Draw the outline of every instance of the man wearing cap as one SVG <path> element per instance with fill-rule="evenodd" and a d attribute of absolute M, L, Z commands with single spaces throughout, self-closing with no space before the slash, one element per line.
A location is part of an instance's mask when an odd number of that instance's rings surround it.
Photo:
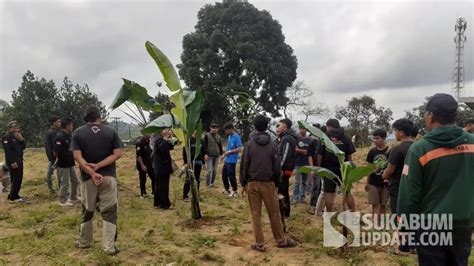
<path fill-rule="evenodd" d="M 61 119 L 57 116 L 52 116 L 49 120 L 51 126 L 46 133 L 44 137 L 44 141 L 45 151 L 49 162 L 48 164 L 46 180 L 50 193 L 55 193 L 55 190 L 53 186 L 52 178 L 54 170 L 53 166 L 57 158 L 54 154 L 55 141 L 57 136 L 60 131 L 61 127 Z M 58 187 L 60 187 L 61 181 L 58 174 Z"/>
<path fill-rule="evenodd" d="M 207 166 L 206 186 L 209 188 L 214 186 L 215 177 L 216 177 L 219 158 L 223 153 L 222 141 L 218 133 L 219 129 L 219 125 L 215 124 L 212 124 L 209 133 L 205 134 L 202 148 L 203 148 L 204 159 Z"/>
<path fill-rule="evenodd" d="M 96 106 L 92 106 L 86 109 L 86 114 L 84 120 L 88 123 L 76 129 L 73 135 L 73 151 L 74 157 L 81 169 L 81 192 L 83 208 L 82 217 L 82 221 L 80 227 L 80 239 L 75 243 L 78 248 L 89 248 L 93 241 L 93 223 L 92 219 L 97 206 L 102 216 L 102 243 L 104 251 L 111 256 L 119 253 L 119 249 L 114 245 L 117 237 L 117 195 L 116 162 L 123 154 L 123 145 L 118 135 L 112 128 L 102 125 L 100 110 Z"/>
<path fill-rule="evenodd" d="M 23 204 L 24 200 L 19 194 L 21 187 L 23 176 L 23 152 L 26 146 L 25 141 L 20 131 L 19 125 L 16 121 L 12 121 L 8 123 L 8 131 L 2 139 L 3 148 L 5 153 L 6 165 L 10 171 L 11 183 L 11 189 L 8 198 L 11 203 L 17 201 Z"/>
<path fill-rule="evenodd" d="M 425 245 L 430 241 L 420 241 L 417 250 L 419 265 L 467 265 L 471 250 L 472 229 L 474 225 L 474 199 L 473 195 L 474 187 L 474 136 L 466 132 L 461 128 L 454 125 L 459 105 L 452 96 L 447 94 L 435 94 L 428 102 L 424 117 L 428 133 L 420 140 L 412 145 L 408 151 L 401 178 L 398 202 L 398 215 L 419 214 L 452 214 L 452 243 L 446 246 L 438 245 Z M 417 231 L 419 237 L 423 237 L 423 233 L 431 232 L 433 230 Z"/>

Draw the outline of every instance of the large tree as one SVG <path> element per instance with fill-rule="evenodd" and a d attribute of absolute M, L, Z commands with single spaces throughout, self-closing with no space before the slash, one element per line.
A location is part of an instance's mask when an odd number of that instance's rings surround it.
<path fill-rule="evenodd" d="M 41 146 L 43 143 L 43 135 L 49 126 L 49 118 L 53 116 L 68 117 L 72 117 L 78 127 L 84 123 L 82 119 L 86 108 L 91 105 L 99 106 L 105 118 L 107 114 L 105 107 L 95 94 L 91 92 L 87 85 L 82 86 L 78 85 L 73 86 L 66 76 L 60 89 L 58 89 L 53 81 L 37 77 L 28 70 L 22 78 L 22 82 L 18 90 L 12 92 L 12 100 L 10 104 L 6 106 L 2 119 L 3 123 L 13 120 L 18 121 L 29 146 Z"/>
<path fill-rule="evenodd" d="M 281 26 L 266 10 L 260 11 L 248 2 L 234 1 L 224 1 L 223 3 L 207 4 L 198 13 L 198 22 L 193 32 L 184 36 L 183 41 L 183 52 L 181 56 L 182 64 L 178 65 L 180 75 L 189 89 L 203 91 L 205 99 L 203 114 L 203 121 L 206 127 L 211 121 L 222 123 L 241 117 L 251 117 L 256 110 L 266 112 L 274 116 L 281 116 L 279 111 L 288 101 L 285 93 L 296 78 L 297 61 L 292 49 L 285 41 Z M 255 104 L 255 108 L 236 108 L 237 103 Z M 248 133 L 248 121 L 243 121 L 244 133 Z"/>
<path fill-rule="evenodd" d="M 370 131 L 379 128 L 390 130 L 390 123 L 393 113 L 389 108 L 379 107 L 375 104 L 375 99 L 369 96 L 365 95 L 360 97 L 354 97 L 347 101 L 347 105 L 336 107 L 336 117 L 339 119 L 346 118 L 349 123 L 349 133 L 358 136 L 359 140 L 358 144 L 365 145 L 369 143 L 368 138 Z"/>

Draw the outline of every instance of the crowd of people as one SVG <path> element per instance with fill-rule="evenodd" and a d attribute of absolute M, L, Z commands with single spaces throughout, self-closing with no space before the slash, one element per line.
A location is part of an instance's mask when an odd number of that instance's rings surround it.
<path fill-rule="evenodd" d="M 435 94 L 426 105 L 425 123 L 428 133 L 420 139 L 418 128 L 407 118 L 397 119 L 392 126 L 398 145 L 388 146 L 386 140 L 388 133 L 385 129 L 375 129 L 371 135 L 374 146 L 367 154 L 366 162 L 377 166 L 367 179 L 365 187 L 375 222 L 379 221 L 389 205 L 391 213 L 453 213 L 456 234 L 453 247 L 411 247 L 403 242 L 394 253 L 399 254 L 417 252 L 420 264 L 429 265 L 434 261 L 433 256 L 442 261 L 466 264 L 470 251 L 472 228 L 474 220 L 474 181 L 472 169 L 474 162 L 474 119 L 467 119 L 464 130 L 454 125 L 458 106 L 452 95 Z M 247 194 L 255 239 L 251 249 L 262 252 L 266 251 L 261 220 L 262 201 L 268 213 L 272 234 L 279 248 L 295 247 L 297 242 L 287 235 L 285 220 L 290 217 L 292 205 L 309 202 L 309 213 L 320 216 L 325 212 L 332 212 L 341 184 L 336 180 L 322 177 L 315 173 L 305 174 L 299 170 L 304 166 L 319 166 L 330 170 L 338 176 L 342 176 L 339 159 L 303 126 L 295 132 L 291 119 L 282 119 L 277 123 L 275 139 L 269 128 L 270 118 L 258 114 L 253 121 L 253 131 L 245 145 L 231 122 L 222 126 L 226 137 L 225 145 L 219 133 L 220 125 L 213 123 L 203 136 L 193 136 L 190 141 L 190 157 L 183 147 L 184 168 L 193 168 L 198 190 L 201 186 L 201 172 L 206 169 L 205 182 L 207 189 L 215 187 L 218 165 L 223 162 L 221 173 L 224 197 L 234 198 L 238 196 L 237 170 L 243 194 Z M 72 120 L 54 117 L 50 120 L 51 128 L 45 133 L 45 148 L 48 160 L 46 183 L 51 193 L 56 193 L 52 176 L 56 168 L 58 179 L 58 200 L 60 205 L 66 207 L 81 202 L 84 208 L 77 247 L 88 248 L 92 241 L 92 218 L 97 208 L 100 212 L 103 220 L 103 249 L 112 256 L 120 251 L 115 245 L 117 228 L 117 187 L 115 162 L 124 154 L 122 142 L 114 130 L 102 124 L 99 110 L 94 106 L 86 110 L 85 120 L 86 124 L 74 130 Z M 172 128 L 165 128 L 154 136 L 146 134 L 136 143 L 136 168 L 139 176 L 140 198 L 148 197 L 146 182 L 150 178 L 154 208 L 169 210 L 172 206 L 169 197 L 170 177 L 177 168 L 171 155 L 174 145 Z M 24 198 L 19 195 L 23 176 L 23 151 L 26 145 L 17 122 L 13 121 L 8 124 L 8 132 L 2 139 L 6 160 L 0 173 L 3 178 L 4 191 L 9 190 L 8 200 L 15 202 L 24 202 Z M 336 119 L 330 119 L 322 126 L 314 123 L 344 154 L 344 161 L 353 162 L 352 156 L 356 151 L 354 144 Z M 187 170 L 181 199 L 188 201 L 192 183 Z M 345 197 L 349 211 L 356 211 L 355 199 L 350 192 Z M 75 162 L 80 166 L 80 181 L 75 171 Z M 293 193 L 290 197 L 290 180 L 294 177 Z M 241 161 L 238 170 L 239 154 Z"/>

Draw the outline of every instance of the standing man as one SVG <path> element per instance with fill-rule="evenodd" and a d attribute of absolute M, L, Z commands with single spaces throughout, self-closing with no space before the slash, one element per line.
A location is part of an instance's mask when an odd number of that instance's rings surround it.
<path fill-rule="evenodd" d="M 150 144 L 151 134 L 144 134 L 140 141 L 136 145 L 136 167 L 138 171 L 139 175 L 140 187 L 140 197 L 143 198 L 147 197 L 146 186 L 147 174 L 151 181 L 151 194 L 154 195 L 156 187 L 155 171 L 153 167 L 151 158 L 152 154 L 152 147 Z"/>
<path fill-rule="evenodd" d="M 342 151 L 345 153 L 345 161 L 352 161 L 352 154 L 355 153 L 355 148 L 350 139 L 346 136 L 337 119 L 329 119 L 326 123 L 327 133 L 332 142 Z M 325 145 L 320 145 L 318 151 L 317 160 L 318 166 L 321 166 L 330 170 L 340 177 L 342 176 L 340 169 L 340 164 L 336 155 L 331 152 L 327 151 Z M 323 188 L 326 211 L 332 212 L 336 194 L 336 187 L 340 185 L 338 181 L 329 179 L 323 177 Z M 351 211 L 355 211 L 355 200 L 350 192 L 346 197 L 346 203 Z"/>
<path fill-rule="evenodd" d="M 74 133 L 73 138 L 73 149 L 74 157 L 81 169 L 81 190 L 83 209 L 81 226 L 80 227 L 80 239 L 76 241 L 77 248 L 89 248 L 93 240 L 93 224 L 92 219 L 97 206 L 102 216 L 102 243 L 104 251 L 110 255 L 118 254 L 120 251 L 115 245 L 117 237 L 117 191 L 116 168 L 116 162 L 123 154 L 123 146 L 122 142 L 117 134 L 112 128 L 102 125 L 100 110 L 95 105 L 87 108 L 84 120 L 88 123 L 78 128 Z"/>
<path fill-rule="evenodd" d="M 404 162 L 408 151 L 413 142 L 412 136 L 413 128 L 413 124 L 410 120 L 403 118 L 395 121 L 393 124 L 394 133 L 397 140 L 401 142 L 398 146 L 392 148 L 389 155 L 388 164 L 382 176 L 384 182 L 388 182 L 388 186 L 390 201 L 390 206 L 392 214 L 397 214 L 397 206 L 399 191 L 400 180 L 404 166 Z M 411 247 L 402 239 L 401 243 L 398 248 L 394 253 L 397 254 L 405 255 L 409 254 Z"/>
<path fill-rule="evenodd" d="M 266 131 L 269 123 L 269 119 L 262 115 L 257 115 L 254 121 L 256 131 L 251 141 L 246 144 L 243 154 L 240 171 L 240 182 L 243 187 L 243 195 L 246 191 L 248 195 L 249 204 L 252 217 L 252 222 L 255 239 L 255 244 L 251 245 L 251 249 L 261 252 L 266 251 L 262 225 L 261 223 L 262 201 L 263 201 L 267 210 L 274 239 L 278 244 L 278 248 L 287 248 L 296 246 L 296 242 L 292 239 L 285 236 L 279 210 L 279 206 L 275 182 L 279 182 L 280 168 L 280 164 L 276 148 L 273 144 L 270 136 Z"/>
<path fill-rule="evenodd" d="M 226 151 L 221 157 L 221 160 L 224 160 L 223 170 L 222 171 L 222 178 L 225 189 L 224 194 L 230 197 L 236 197 L 238 189 L 237 185 L 236 176 L 236 165 L 238 161 L 240 151 L 242 150 L 242 145 L 240 136 L 235 132 L 234 127 L 232 123 L 227 123 L 224 127 L 225 133 L 228 137 Z M 232 187 L 233 192 L 230 192 L 229 180 Z"/>
<path fill-rule="evenodd" d="M 11 189 L 7 199 L 11 202 L 19 201 L 17 202 L 21 203 L 25 202 L 24 198 L 19 195 L 21 187 L 23 176 L 23 153 L 26 146 L 25 141 L 20 131 L 20 127 L 16 121 L 12 121 L 7 124 L 8 131 L 2 139 L 3 148 L 5 153 L 6 164 L 10 171 L 11 185 Z"/>
<path fill-rule="evenodd" d="M 221 139 L 219 135 L 219 125 L 213 123 L 210 128 L 210 132 L 205 134 L 204 140 L 202 150 L 203 148 L 204 160 L 207 165 L 207 169 L 206 184 L 207 188 L 213 187 L 217 171 L 219 161 L 219 157 L 223 154 L 223 149 Z"/>
<path fill-rule="evenodd" d="M 372 204 L 372 216 L 375 222 L 381 222 L 382 218 L 386 211 L 386 205 L 388 202 L 389 194 L 387 184 L 383 180 L 382 175 L 388 163 L 389 147 L 385 143 L 387 132 L 382 129 L 377 129 L 372 134 L 374 146 L 368 153 L 366 160 L 369 164 L 376 164 L 376 169 L 367 179 L 365 189 L 368 193 L 368 201 L 371 206 Z"/>
<path fill-rule="evenodd" d="M 154 152 L 153 159 L 155 164 L 156 180 L 156 188 L 154 198 L 154 208 L 167 210 L 171 207 L 171 203 L 169 199 L 169 187 L 170 177 L 173 172 L 172 162 L 173 162 L 169 151 L 174 149 L 173 143 L 171 142 L 172 132 L 170 128 L 165 128 L 158 135 L 155 141 Z"/>
<path fill-rule="evenodd" d="M 77 193 L 78 181 L 76 173 L 74 167 L 75 166 L 74 157 L 71 145 L 71 135 L 73 131 L 73 119 L 67 118 L 61 121 L 61 126 L 62 130 L 58 134 L 56 138 L 54 149 L 54 154 L 57 159 L 56 163 L 58 176 L 61 181 L 60 186 L 59 201 L 59 205 L 63 207 L 73 206 L 73 203 L 77 201 Z M 69 183 L 71 183 L 71 190 L 69 194 Z"/>
<path fill-rule="evenodd" d="M 469 118 L 471 119 L 466 120 L 464 128 L 464 131 L 468 133 L 474 134 L 474 118 Z"/>
<path fill-rule="evenodd" d="M 400 184 L 400 193 L 398 199 L 398 215 L 421 214 L 452 214 L 452 245 L 444 246 L 439 245 L 435 246 L 427 245 L 430 241 L 421 241 L 417 247 L 418 260 L 420 265 L 468 265 L 472 242 L 472 229 L 474 225 L 474 199 L 473 195 L 474 187 L 474 135 L 467 133 L 455 125 L 455 119 L 457 114 L 458 104 L 452 96 L 447 94 L 435 94 L 427 104 L 424 118 L 428 132 L 423 139 L 415 143 L 409 148 L 403 169 Z M 418 237 L 424 233 L 431 233 L 419 230 Z"/>
<path fill-rule="evenodd" d="M 293 203 L 299 203 L 304 202 L 306 194 L 307 188 L 308 178 L 308 174 L 306 174 L 299 172 L 300 167 L 309 165 L 308 154 L 308 147 L 312 144 L 313 140 L 307 134 L 307 130 L 303 127 L 299 127 L 299 139 L 297 143 L 296 149 L 295 170 L 295 180 L 293 194 Z"/>
<path fill-rule="evenodd" d="M 318 212 L 317 207 L 319 201 L 320 208 L 323 209 L 323 199 L 319 200 L 321 193 L 321 177 L 315 173 L 311 172 L 308 177 L 310 178 L 312 184 L 310 191 L 311 191 L 310 196 L 310 208 L 309 213 L 312 215 L 318 214 L 322 214 L 322 210 Z M 309 137 L 313 139 L 308 148 L 307 156 L 308 158 L 308 166 L 316 166 L 316 157 L 319 146 L 319 140 L 318 140 L 312 136 Z"/>
<path fill-rule="evenodd" d="M 55 193 L 55 190 L 53 186 L 52 175 L 53 177 L 54 171 L 53 166 L 56 160 L 56 156 L 54 154 L 55 141 L 57 136 L 61 129 L 61 120 L 58 116 L 54 116 L 49 119 L 50 127 L 47 131 L 44 137 L 44 141 L 45 151 L 49 162 L 48 165 L 46 180 L 50 193 Z M 58 174 L 57 178 L 58 180 L 58 186 L 60 188 L 61 180 Z"/>
<path fill-rule="evenodd" d="M 289 218 L 291 209 L 290 205 L 289 192 L 289 180 L 292 174 L 295 167 L 296 149 L 298 138 L 296 134 L 291 128 L 292 124 L 291 120 L 287 119 L 283 119 L 278 123 L 276 131 L 278 136 L 276 142 L 278 149 L 278 155 L 281 161 L 281 182 L 278 188 L 278 193 L 283 196 L 282 204 L 280 207 L 282 213 L 281 214 L 283 218 Z"/>

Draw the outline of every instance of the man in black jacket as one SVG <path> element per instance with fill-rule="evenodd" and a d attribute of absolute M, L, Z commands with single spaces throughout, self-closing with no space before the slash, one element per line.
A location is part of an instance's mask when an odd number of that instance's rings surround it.
<path fill-rule="evenodd" d="M 243 194 L 247 191 L 252 219 L 253 230 L 255 238 L 255 243 L 250 247 L 254 250 L 262 252 L 266 251 L 264 244 L 265 244 L 261 221 L 262 199 L 266 206 L 274 239 L 280 248 L 294 247 L 296 243 L 293 239 L 285 237 L 279 211 L 279 205 L 276 191 L 275 182 L 279 180 L 280 172 L 280 161 L 277 155 L 277 150 L 272 142 L 269 134 L 265 132 L 267 130 L 269 119 L 262 115 L 258 115 L 254 121 L 256 132 L 251 140 L 245 146 L 242 158 L 240 171 L 240 182 L 243 187 Z"/>
<path fill-rule="evenodd" d="M 25 141 L 20 131 L 19 125 L 16 121 L 12 121 L 8 123 L 8 131 L 2 139 L 2 143 L 5 154 L 6 164 L 10 171 L 11 185 L 11 189 L 8 198 L 10 202 L 14 202 L 18 200 L 18 202 L 23 203 L 25 199 L 19 195 L 21 187 L 23 176 L 23 152 L 26 146 Z"/>
<path fill-rule="evenodd" d="M 146 188 L 146 184 L 147 176 L 148 175 L 151 181 L 151 185 L 152 189 L 151 194 L 154 195 L 156 187 L 155 171 L 153 166 L 151 157 L 152 153 L 152 148 L 150 142 L 151 135 L 145 133 L 140 140 L 136 145 L 136 167 L 139 173 L 140 185 L 140 197 L 143 198 L 147 196 Z"/>
<path fill-rule="evenodd" d="M 282 213 L 282 217 L 287 218 L 290 216 L 289 182 L 291 176 L 295 167 L 296 149 L 298 138 L 297 134 L 291 129 L 292 123 L 289 119 L 281 119 L 277 126 L 277 130 L 278 137 L 276 141 L 278 148 L 278 154 L 281 161 L 281 182 L 278 187 L 278 193 L 284 197 L 282 201 L 283 204 L 280 207 Z"/>
<path fill-rule="evenodd" d="M 67 118 L 61 121 L 61 126 L 62 130 L 57 135 L 54 148 L 54 154 L 57 159 L 56 163 L 57 167 L 57 174 L 61 181 L 60 185 L 59 200 L 59 205 L 63 207 L 71 206 L 78 201 L 77 195 L 78 179 L 74 167 L 75 165 L 73 153 L 71 145 L 72 141 L 73 123 L 73 119 Z M 69 182 L 71 185 L 71 189 L 69 194 Z"/>
<path fill-rule="evenodd" d="M 57 116 L 52 116 L 49 120 L 51 126 L 46 133 L 44 137 L 44 141 L 45 151 L 49 162 L 48 164 L 46 180 L 50 193 L 55 193 L 55 190 L 53 186 L 52 177 L 54 173 L 53 165 L 56 160 L 56 156 L 54 155 L 54 151 L 55 141 L 57 136 L 61 129 L 61 119 Z M 58 175 L 58 187 L 60 187 L 61 180 Z"/>
<path fill-rule="evenodd" d="M 170 141 L 171 135 L 172 137 L 172 132 L 170 128 L 166 128 L 158 135 L 155 141 L 154 151 L 153 155 L 153 159 L 155 164 L 156 180 L 156 188 L 154 198 L 154 207 L 158 209 L 159 208 L 166 210 L 171 207 L 171 203 L 169 199 L 169 187 L 170 177 L 173 171 L 172 166 L 172 159 L 170 153 L 174 146 Z"/>

